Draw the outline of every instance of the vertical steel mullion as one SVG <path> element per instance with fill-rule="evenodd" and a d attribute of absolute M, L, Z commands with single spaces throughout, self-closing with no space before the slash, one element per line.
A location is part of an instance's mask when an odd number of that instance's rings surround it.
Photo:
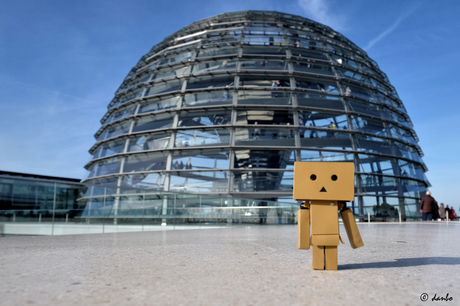
<path fill-rule="evenodd" d="M 103 208 L 103 224 L 102 233 L 106 232 L 105 231 L 105 211 L 106 199 L 107 195 L 106 191 L 107 187 L 104 187 L 104 191 Z"/>
<path fill-rule="evenodd" d="M 57 183 L 54 183 L 54 189 L 53 206 L 52 223 L 52 231 L 51 235 L 54 235 L 54 231 L 55 215 L 56 202 L 57 188 Z"/>

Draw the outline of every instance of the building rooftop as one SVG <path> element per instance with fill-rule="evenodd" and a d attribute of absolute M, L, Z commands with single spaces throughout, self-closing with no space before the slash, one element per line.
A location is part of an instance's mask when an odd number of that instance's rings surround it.
<path fill-rule="evenodd" d="M 44 175 L 25 173 L 6 171 L 0 171 L 0 176 L 5 177 L 22 178 L 46 180 L 58 181 L 69 182 L 78 183 L 81 181 L 80 179 L 72 178 L 61 177 Z"/>
<path fill-rule="evenodd" d="M 3 305 L 24 305 L 30 303 L 53 305 L 111 304 L 115 305 L 343 305 L 422 305 L 421 294 L 426 293 L 430 302 L 435 294 L 439 297 L 453 297 L 453 302 L 460 300 L 460 257 L 460 246 L 452 239 L 460 234 L 460 222 L 420 222 L 397 224 L 358 224 L 365 246 L 354 251 L 344 236 L 346 244 L 339 246 L 339 271 L 319 271 L 311 269 L 311 250 L 297 250 L 297 226 L 273 226 L 232 227 L 219 229 L 59 236 L 18 236 L 1 238 L 0 263 L 0 293 Z M 342 235 L 346 236 L 343 226 L 341 226 Z"/>

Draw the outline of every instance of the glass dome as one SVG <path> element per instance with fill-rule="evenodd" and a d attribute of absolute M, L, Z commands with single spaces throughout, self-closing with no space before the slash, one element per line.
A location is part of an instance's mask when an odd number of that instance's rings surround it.
<path fill-rule="evenodd" d="M 134 66 L 117 91 L 101 121 L 102 125 L 95 135 L 96 142 L 90 150 L 94 158 L 84 167 L 90 171 L 85 183 L 100 184 L 163 191 L 231 195 L 235 197 L 292 201 L 293 161 L 353 161 L 355 165 L 355 200 L 352 204 L 355 214 L 396 217 L 400 211 L 403 217 L 417 217 L 419 200 L 430 184 L 424 173 L 428 170 L 421 158 L 423 154 L 411 121 L 401 100 L 386 76 L 366 53 L 342 35 L 327 26 L 299 16 L 269 11 L 244 11 L 219 15 L 195 22 L 169 36 L 155 46 Z"/>

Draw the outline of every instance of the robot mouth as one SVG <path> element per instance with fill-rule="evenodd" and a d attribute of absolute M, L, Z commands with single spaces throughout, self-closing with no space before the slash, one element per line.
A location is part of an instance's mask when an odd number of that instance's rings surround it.
<path fill-rule="evenodd" d="M 325 188 L 323 186 L 322 189 L 321 188 L 320 192 L 327 192 Z"/>

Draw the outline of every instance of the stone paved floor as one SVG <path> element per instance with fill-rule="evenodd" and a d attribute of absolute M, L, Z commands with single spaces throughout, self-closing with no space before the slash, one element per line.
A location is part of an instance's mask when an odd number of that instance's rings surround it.
<path fill-rule="evenodd" d="M 296 246 L 296 226 L 265 226 L 237 227 L 221 229 L 58 236 L 36 236 L 0 237 L 0 305 L 250 305 L 460 305 L 460 222 L 422 222 L 397 224 L 359 224 L 365 246 L 355 250 L 350 247 L 343 226 L 341 231 L 347 244 L 339 246 L 339 271 L 316 271 L 311 269 L 311 250 L 298 250 Z M 431 301 L 435 294 L 439 297 L 452 297 L 453 301 Z M 420 298 L 423 292 L 428 294 L 428 302 L 422 302 Z"/>

